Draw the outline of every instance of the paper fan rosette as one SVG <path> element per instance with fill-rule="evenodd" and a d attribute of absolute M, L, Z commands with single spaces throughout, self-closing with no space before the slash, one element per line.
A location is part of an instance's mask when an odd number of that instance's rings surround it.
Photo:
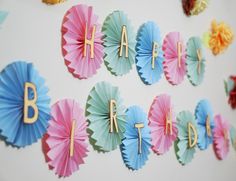
<path fill-rule="evenodd" d="M 107 16 L 107 17 L 104 22 L 102 29 L 104 36 L 103 41 L 104 39 L 104 46 L 105 56 L 104 61 L 107 68 L 113 75 L 120 76 L 128 73 L 132 68 L 135 58 L 135 45 L 136 43 L 135 38 L 135 34 L 127 17 L 122 11 L 114 11 L 114 12 Z"/>
<path fill-rule="evenodd" d="M 120 145 L 122 140 L 124 136 L 126 120 L 125 117 L 125 112 L 126 108 L 123 105 L 123 101 L 120 96 L 120 91 L 119 93 L 118 87 L 114 87 L 106 82 L 98 82 L 92 89 L 88 97 L 86 109 L 86 113 L 89 124 L 88 130 L 90 135 L 90 142 L 95 150 L 99 152 L 101 151 L 106 152 L 116 149 L 118 145 Z"/>
<path fill-rule="evenodd" d="M 123 160 L 125 164 L 129 169 L 133 170 L 137 170 L 144 166 L 147 160 L 148 160 L 148 156 L 150 153 L 151 141 L 150 130 L 148 126 L 148 118 L 146 114 L 139 106 L 132 106 L 127 109 L 126 116 L 127 123 L 126 124 L 126 130 L 124 134 L 124 138 L 120 147 L 122 155 Z"/>
<path fill-rule="evenodd" d="M 6 66 L 0 74 L 0 133 L 4 138 L 7 143 L 17 147 L 22 147 L 30 145 L 40 139 L 47 130 L 48 122 L 50 118 L 50 99 L 47 94 L 49 89 L 45 85 L 45 80 L 40 76 L 38 72 L 35 68 L 32 63 L 27 63 L 23 61 L 17 61 Z"/>
<path fill-rule="evenodd" d="M 235 128 L 231 126 L 230 131 L 230 135 L 231 143 L 235 151 L 236 151 L 236 129 Z"/>
<path fill-rule="evenodd" d="M 174 112 L 172 103 L 171 102 L 171 98 L 169 95 L 163 94 L 161 95 L 156 97 L 153 102 L 149 111 L 149 126 L 151 130 L 152 145 L 152 149 L 155 153 L 159 154 L 163 154 L 167 152 L 170 148 L 177 137 L 177 133 L 176 120 Z"/>
<path fill-rule="evenodd" d="M 146 23 L 140 27 L 137 37 L 136 52 L 137 52 L 136 57 L 136 64 L 138 73 L 141 79 L 145 84 L 149 84 L 150 85 L 156 82 L 161 78 L 161 74 L 163 73 L 163 56 L 161 40 L 160 31 L 158 26 L 153 22 L 148 22 Z"/>
<path fill-rule="evenodd" d="M 84 159 L 87 155 L 88 149 L 87 150 L 88 145 L 87 142 L 88 138 L 87 129 L 87 124 L 83 109 L 81 109 L 80 105 L 75 101 L 71 99 L 65 99 L 59 101 L 53 105 L 51 111 L 52 117 L 49 122 L 48 133 L 47 131 L 48 137 L 46 141 L 49 147 L 49 150 L 47 154 L 49 160 L 48 164 L 54 169 L 55 173 L 61 177 L 65 177 L 70 176 L 74 172 L 79 169 L 79 166 L 84 163 Z"/>
<path fill-rule="evenodd" d="M 198 138 L 197 131 L 197 123 L 196 123 L 194 115 L 191 112 L 187 111 L 183 111 L 179 113 L 177 117 L 178 125 L 177 123 L 178 131 L 178 137 L 176 142 L 175 143 L 175 150 L 178 161 L 183 165 L 185 165 L 191 162 L 193 158 L 196 151 L 197 139 Z"/>
<path fill-rule="evenodd" d="M 203 81 L 205 69 L 205 59 L 202 45 L 201 40 L 199 37 L 192 37 L 188 40 L 187 47 L 187 58 L 186 62 L 187 70 L 187 74 L 189 79 L 192 84 L 192 85 L 196 86 L 200 84 Z"/>
<path fill-rule="evenodd" d="M 204 99 L 200 101 L 199 102 L 195 110 L 195 116 L 197 121 L 198 127 L 198 147 L 202 150 L 204 150 L 208 148 L 209 144 L 212 144 L 213 140 L 213 134 L 212 132 L 214 128 L 214 123 L 213 112 L 211 106 L 211 105 L 208 100 Z"/>
<path fill-rule="evenodd" d="M 227 81 L 224 81 L 226 95 L 228 96 L 228 102 L 230 105 L 232 109 L 236 109 L 236 76 L 230 76 Z"/>
<path fill-rule="evenodd" d="M 225 159 L 229 152 L 230 139 L 229 136 L 230 126 L 227 120 L 225 120 L 221 115 L 217 115 L 214 117 L 215 123 L 215 127 L 213 131 L 213 146 L 216 156 L 219 160 L 221 160 Z"/>
<path fill-rule="evenodd" d="M 65 63 L 69 71 L 77 78 L 82 79 L 86 79 L 90 77 L 96 73 L 97 69 L 99 69 L 103 60 L 103 52 L 102 37 L 101 26 L 98 22 L 98 16 L 93 13 L 93 8 L 90 6 L 80 4 L 72 7 L 66 13 L 63 20 L 62 27 L 61 32 L 62 30 L 62 52 L 64 57 Z"/>
<path fill-rule="evenodd" d="M 196 15 L 197 15 L 204 11 L 207 7 L 209 3 L 209 0 L 182 0 L 182 4 L 184 12 L 187 16 Z"/>
<path fill-rule="evenodd" d="M 186 64 L 185 66 L 186 60 L 186 52 L 184 43 L 182 38 L 179 32 L 169 32 L 171 33 L 167 34 L 164 40 L 162 50 L 163 48 L 164 56 L 164 60 L 163 64 L 165 76 L 169 83 L 173 84 L 171 85 L 176 85 L 181 83 L 184 79 L 184 77 L 186 73 Z"/>

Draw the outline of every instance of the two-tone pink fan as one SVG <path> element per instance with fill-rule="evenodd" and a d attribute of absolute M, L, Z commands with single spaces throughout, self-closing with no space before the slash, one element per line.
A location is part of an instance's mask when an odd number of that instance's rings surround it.
<path fill-rule="evenodd" d="M 54 169 L 55 173 L 61 177 L 66 177 L 71 175 L 75 171 L 79 169 L 79 165 L 84 163 L 84 159 L 87 155 L 88 149 L 87 150 L 88 144 L 87 145 L 88 135 L 86 131 L 87 127 L 86 119 L 83 111 L 78 103 L 71 99 L 65 99 L 56 103 L 52 106 L 51 113 L 52 117 L 49 124 L 46 141 L 48 148 L 44 149 L 48 151 L 46 159 L 50 167 Z"/>
<path fill-rule="evenodd" d="M 95 74 L 98 68 L 100 68 L 103 59 L 104 51 L 103 53 L 102 37 L 103 35 L 101 31 L 101 26 L 98 22 L 98 16 L 93 13 L 93 8 L 89 6 L 80 4 L 73 7 L 67 11 L 63 20 L 62 27 L 61 32 L 62 30 L 62 52 L 64 57 L 65 63 L 69 71 L 77 78 L 81 79 L 85 79 L 90 77 Z"/>
<path fill-rule="evenodd" d="M 158 154 L 163 154 L 168 151 L 177 137 L 177 133 L 176 120 L 170 96 L 166 95 L 167 94 L 163 94 L 161 95 L 156 97 L 153 102 L 149 111 L 149 125 L 151 130 L 152 146 L 153 151 Z"/>
<path fill-rule="evenodd" d="M 167 34 L 164 40 L 163 44 L 164 60 L 163 64 L 165 76 L 169 83 L 173 84 L 171 85 L 176 85 L 181 83 L 184 79 L 184 77 L 186 73 L 186 52 L 184 43 L 182 38 L 179 32 L 169 32 L 171 33 Z"/>

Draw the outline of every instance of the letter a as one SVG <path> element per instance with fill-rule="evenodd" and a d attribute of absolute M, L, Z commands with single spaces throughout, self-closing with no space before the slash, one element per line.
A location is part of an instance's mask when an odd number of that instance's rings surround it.
<path fill-rule="evenodd" d="M 127 33 L 126 26 L 122 26 L 121 42 L 120 45 L 119 56 L 121 57 L 123 53 L 123 47 L 124 45 L 126 49 L 125 50 L 125 57 L 128 58 L 128 38 Z"/>
<path fill-rule="evenodd" d="M 110 112 L 110 133 L 114 132 L 113 131 L 113 124 L 115 124 L 115 128 L 117 133 L 119 132 L 118 129 L 116 113 L 114 113 L 114 107 L 116 107 L 116 101 L 112 99 L 112 101 L 111 99 L 109 104 Z"/>
<path fill-rule="evenodd" d="M 94 24 L 93 29 L 90 41 L 88 38 L 87 40 L 87 33 L 88 35 L 87 30 L 88 32 L 87 27 L 87 22 L 86 24 L 85 32 L 84 43 L 84 47 L 83 56 L 86 57 L 87 51 L 87 45 L 90 45 L 91 49 L 90 50 L 90 56 L 92 60 L 94 57 L 94 43 L 95 37 L 96 27 Z"/>
<path fill-rule="evenodd" d="M 36 104 L 37 98 L 37 94 L 36 87 L 33 83 L 27 82 L 26 81 L 24 88 L 24 123 L 31 124 L 35 122 L 38 118 L 38 108 Z M 34 115 L 31 117 L 29 117 L 28 112 L 30 106 L 34 111 Z M 29 87 L 33 92 L 34 98 L 30 100 L 29 99 Z"/>

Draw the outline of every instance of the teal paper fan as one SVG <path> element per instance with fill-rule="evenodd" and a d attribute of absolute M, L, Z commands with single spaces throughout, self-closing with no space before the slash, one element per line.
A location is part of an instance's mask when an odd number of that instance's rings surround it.
<path fill-rule="evenodd" d="M 187 111 L 183 111 L 179 113 L 177 117 L 178 125 L 177 123 L 178 131 L 178 135 L 177 140 L 175 143 L 175 148 L 176 156 L 179 162 L 183 165 L 185 165 L 190 162 L 193 158 L 195 153 L 195 149 L 197 145 L 197 124 L 195 120 L 194 116 L 191 112 Z"/>
<path fill-rule="evenodd" d="M 187 69 L 187 74 L 190 82 L 195 86 L 199 85 L 203 81 L 205 69 L 205 60 L 202 43 L 200 38 L 198 37 L 192 37 L 188 40 L 187 47 L 187 59 L 186 63 Z"/>
<path fill-rule="evenodd" d="M 119 92 L 118 87 L 114 87 L 106 82 L 101 82 L 96 84 L 90 92 L 87 102 L 86 110 L 86 114 L 89 124 L 88 131 L 90 135 L 90 142 L 95 150 L 105 152 L 111 151 L 115 149 L 120 145 L 122 140 L 124 136 L 126 121 L 125 117 L 126 113 L 125 114 L 126 109 L 120 96 Z"/>
<path fill-rule="evenodd" d="M 105 56 L 104 61 L 107 68 L 113 75 L 120 76 L 128 73 L 132 68 L 135 58 L 135 46 L 136 42 L 135 37 L 135 33 L 132 28 L 130 22 L 125 14 L 121 11 L 114 11 L 112 14 L 108 15 L 108 16 L 104 22 L 102 29 L 104 35 L 104 46 Z"/>

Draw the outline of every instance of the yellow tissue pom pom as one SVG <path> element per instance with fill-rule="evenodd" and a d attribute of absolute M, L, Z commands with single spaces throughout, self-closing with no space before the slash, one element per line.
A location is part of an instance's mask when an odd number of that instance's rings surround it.
<path fill-rule="evenodd" d="M 225 50 L 233 41 L 234 36 L 232 31 L 230 27 L 223 22 L 219 23 L 219 24 L 214 20 L 211 25 L 211 29 L 209 41 L 209 46 L 212 51 L 213 54 L 216 55 L 217 55 Z"/>
<path fill-rule="evenodd" d="M 56 4 L 66 1 L 64 0 L 42 0 L 44 3 L 49 4 Z"/>

